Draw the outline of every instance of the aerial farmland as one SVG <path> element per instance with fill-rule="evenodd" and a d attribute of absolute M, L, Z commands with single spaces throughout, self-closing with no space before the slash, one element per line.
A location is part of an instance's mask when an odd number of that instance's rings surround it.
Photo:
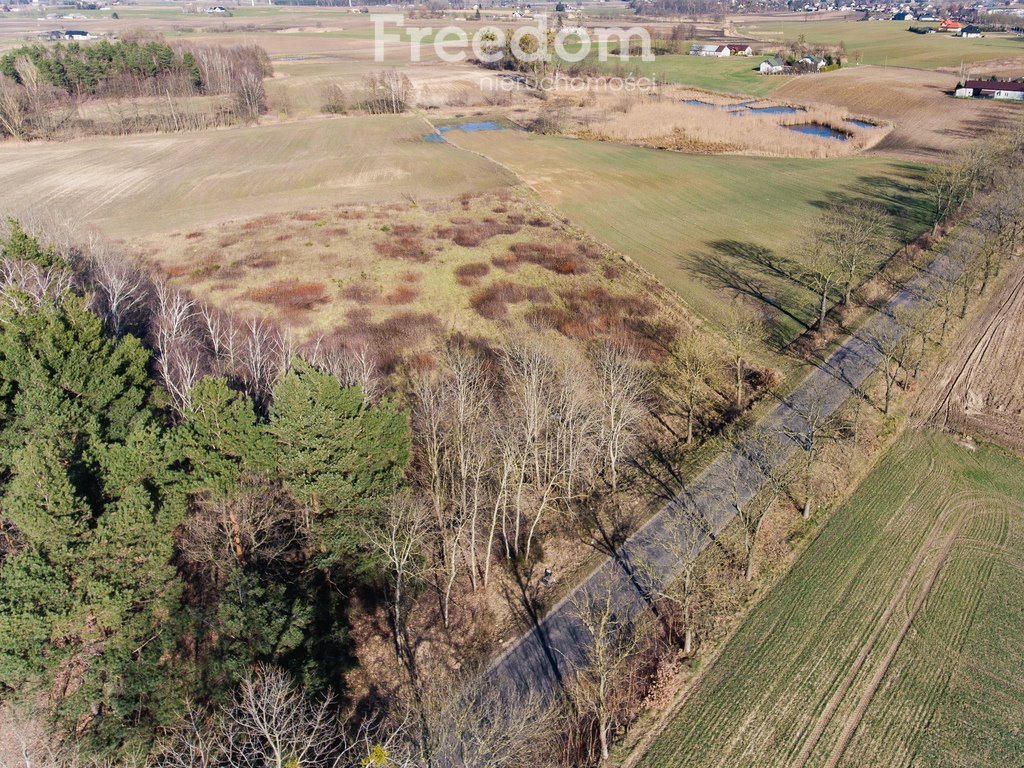
<path fill-rule="evenodd" d="M 1024 760 L 1021 590 L 1024 405 L 1018 381 L 1024 245 L 1024 24 L 1015 6 L 938 9 L 698 2 L 484 3 L 86 2 L 61 5 L 15 2 L 0 13 L 0 766 L 186 768 L 840 766 L 1012 766 Z"/>

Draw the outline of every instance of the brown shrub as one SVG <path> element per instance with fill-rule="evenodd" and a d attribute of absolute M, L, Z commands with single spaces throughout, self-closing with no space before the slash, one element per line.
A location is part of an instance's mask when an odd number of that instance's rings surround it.
<path fill-rule="evenodd" d="M 432 256 L 420 238 L 409 236 L 393 236 L 374 245 L 378 253 L 388 258 L 400 259 L 422 263 L 430 260 Z"/>
<path fill-rule="evenodd" d="M 345 209 L 337 212 L 337 218 L 344 220 L 361 220 L 367 218 L 367 212 L 362 209 Z"/>
<path fill-rule="evenodd" d="M 276 214 L 268 214 L 251 220 L 242 225 L 242 229 L 249 232 L 278 224 L 281 220 L 281 216 Z"/>
<path fill-rule="evenodd" d="M 642 297 L 614 295 L 599 286 L 582 289 L 569 289 L 558 292 L 565 306 L 533 308 L 527 313 L 527 320 L 537 327 L 554 329 L 568 337 L 578 339 L 589 339 L 599 335 L 606 336 L 627 333 L 636 333 L 647 339 L 650 330 L 644 326 L 646 319 L 653 311 L 653 306 Z"/>
<path fill-rule="evenodd" d="M 516 271 L 522 262 L 514 253 L 507 253 L 503 255 L 492 257 L 491 262 L 494 266 L 503 270 L 509 273 Z"/>
<path fill-rule="evenodd" d="M 204 232 L 200 231 L 193 231 L 186 234 L 185 237 L 187 239 L 195 239 L 204 237 Z"/>
<path fill-rule="evenodd" d="M 271 305 L 284 310 L 309 310 L 318 305 L 328 302 L 329 298 L 322 283 L 291 280 L 279 280 L 260 288 L 251 289 L 243 294 L 242 298 L 261 303 Z"/>
<path fill-rule="evenodd" d="M 403 282 L 411 284 L 417 283 L 423 278 L 421 273 L 409 271 L 404 273 L 400 275 L 400 278 Z"/>
<path fill-rule="evenodd" d="M 489 239 L 497 235 L 509 235 L 518 232 L 519 226 L 504 222 L 499 222 L 492 218 L 487 218 L 479 222 L 466 224 L 457 226 L 452 237 L 453 242 L 457 245 L 470 248 L 479 246 Z"/>
<path fill-rule="evenodd" d="M 491 212 L 500 214 L 508 212 L 508 208 L 504 205 L 496 205 Z"/>
<path fill-rule="evenodd" d="M 514 243 L 510 248 L 510 253 L 519 260 L 532 263 L 561 275 L 582 274 L 588 272 L 590 267 L 587 261 L 591 255 L 584 244 L 560 243 L 553 246 L 535 241 Z"/>
<path fill-rule="evenodd" d="M 467 287 L 472 287 L 477 285 L 482 277 L 489 273 L 491 267 L 487 264 L 482 262 L 473 262 L 459 266 L 455 271 L 456 277 L 458 284 Z"/>
<path fill-rule="evenodd" d="M 350 233 L 349 229 L 345 227 L 327 227 L 322 230 L 324 235 L 332 237 L 344 237 L 349 235 Z"/>
<path fill-rule="evenodd" d="M 185 276 L 193 269 L 190 265 L 182 264 L 176 264 L 174 265 L 170 265 L 163 268 L 163 272 L 167 277 L 172 279 Z"/>
<path fill-rule="evenodd" d="M 218 241 L 218 247 L 223 248 L 230 247 L 240 242 L 242 238 L 239 233 L 231 233 L 220 237 Z"/>
<path fill-rule="evenodd" d="M 385 302 L 390 305 L 401 305 L 408 304 L 415 300 L 419 295 L 419 290 L 409 285 L 400 285 L 384 296 Z"/>
<path fill-rule="evenodd" d="M 525 221 L 525 217 L 521 214 L 508 214 L 507 219 L 508 223 L 514 226 L 519 227 L 523 225 Z"/>
<path fill-rule="evenodd" d="M 421 234 L 422 228 L 418 225 L 409 223 L 395 224 L 392 229 L 392 233 L 396 236 L 403 237 L 409 237 Z"/>
<path fill-rule="evenodd" d="M 551 223 L 544 219 L 540 217 L 534 217 L 527 222 L 529 226 L 538 228 L 549 227 L 551 226 Z"/>
<path fill-rule="evenodd" d="M 611 264 L 605 264 L 603 268 L 603 274 L 606 279 L 615 280 L 621 276 L 621 270 L 617 265 Z"/>
<path fill-rule="evenodd" d="M 372 303 L 378 300 L 380 293 L 376 287 L 365 283 L 356 283 L 345 287 L 342 291 L 342 296 L 346 299 L 362 304 Z"/>
<path fill-rule="evenodd" d="M 319 220 L 321 218 L 318 214 L 310 212 L 292 214 L 291 218 L 293 221 L 312 222 Z"/>
<path fill-rule="evenodd" d="M 477 313 L 486 318 L 494 320 L 507 316 L 507 305 L 518 303 L 528 300 L 540 302 L 546 302 L 551 300 L 550 294 L 545 287 L 529 287 L 503 280 L 498 280 L 473 294 L 470 300 L 470 304 Z"/>
<path fill-rule="evenodd" d="M 245 260 L 244 265 L 254 269 L 265 269 L 273 267 L 280 263 L 280 259 L 270 256 L 261 256 L 256 258 L 252 258 Z"/>

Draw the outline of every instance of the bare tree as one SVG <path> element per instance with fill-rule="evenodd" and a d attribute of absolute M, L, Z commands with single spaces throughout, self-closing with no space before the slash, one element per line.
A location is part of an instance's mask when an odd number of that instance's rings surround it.
<path fill-rule="evenodd" d="M 743 407 L 743 386 L 745 366 L 748 357 L 756 353 L 766 338 L 766 329 L 761 316 L 737 299 L 723 312 L 722 331 L 728 347 L 735 374 L 735 405 L 738 410 Z"/>
<path fill-rule="evenodd" d="M 638 638 L 633 624 L 627 617 L 618 615 L 620 609 L 615 600 L 614 583 L 610 576 L 605 583 L 584 590 L 573 598 L 573 614 L 582 625 L 586 633 L 583 659 L 574 668 L 567 692 L 576 706 L 594 717 L 602 762 L 610 758 L 610 733 L 616 722 L 618 690 L 622 682 L 620 678 L 627 667 L 627 663 L 638 647 Z"/>
<path fill-rule="evenodd" d="M 764 520 L 788 483 L 784 458 L 786 447 L 779 432 L 756 429 L 734 441 L 733 451 L 735 458 L 727 463 L 727 495 L 742 529 L 743 561 L 745 565 L 745 580 L 751 582 L 755 567 L 755 551 Z"/>
<path fill-rule="evenodd" d="M 150 283 L 144 272 L 130 263 L 125 255 L 101 246 L 91 249 L 89 256 L 91 281 L 95 289 L 92 307 L 104 321 L 110 333 L 118 339 L 139 322 L 139 316 L 150 296 Z"/>
<path fill-rule="evenodd" d="M 890 415 L 893 390 L 899 381 L 900 373 L 904 370 L 910 347 L 910 332 L 893 318 L 889 317 L 882 320 L 870 334 L 869 341 L 875 350 L 879 353 L 881 365 L 880 369 L 884 380 L 885 390 L 883 411 L 886 416 Z"/>
<path fill-rule="evenodd" d="M 381 521 L 364 531 L 366 538 L 377 553 L 386 579 L 396 657 L 411 670 L 415 663 L 407 644 L 405 608 L 412 596 L 411 592 L 423 577 L 421 554 L 425 542 L 427 515 L 422 503 L 411 494 L 398 494 L 392 498 Z"/>
<path fill-rule="evenodd" d="M 826 231 L 818 231 L 809 246 L 808 252 L 803 261 L 803 275 L 807 284 L 817 297 L 817 317 L 816 326 L 819 331 L 823 331 L 832 291 L 843 281 L 843 267 L 825 239 L 830 233 Z"/>
<path fill-rule="evenodd" d="M 665 388 L 671 393 L 681 392 L 681 398 L 686 418 L 686 445 L 693 443 L 695 421 L 700 410 L 708 404 L 714 396 L 714 391 L 710 383 L 719 367 L 718 355 L 708 343 L 706 338 L 698 338 L 697 334 L 691 334 L 678 344 L 673 351 L 672 359 L 675 364 L 666 374 Z"/>
<path fill-rule="evenodd" d="M 635 354 L 619 346 L 605 344 L 599 351 L 596 362 L 599 378 L 599 403 L 601 410 L 599 439 L 603 447 L 605 465 L 609 473 L 612 492 L 618 492 L 619 466 L 624 456 L 628 454 L 635 442 L 646 415 L 645 401 L 648 396 L 651 384 L 649 373 L 643 367 Z"/>
<path fill-rule="evenodd" d="M 801 393 L 800 398 L 789 405 L 797 416 L 796 423 L 784 431 L 801 450 L 803 459 L 803 483 L 804 499 L 802 513 L 803 519 L 809 519 L 812 510 L 813 500 L 813 481 L 814 469 L 821 450 L 826 442 L 838 434 L 837 422 L 831 407 L 820 390 L 809 390 Z"/>
<path fill-rule="evenodd" d="M 697 579 L 697 567 L 701 551 L 699 538 L 710 533 L 710 527 L 704 515 L 688 502 L 684 502 L 673 511 L 667 524 L 659 536 L 651 553 L 639 561 L 631 563 L 632 575 L 648 599 L 667 603 L 677 612 L 682 634 L 682 650 L 688 656 L 693 653 L 696 623 L 694 613 L 696 609 Z"/>
<path fill-rule="evenodd" d="M 261 765 L 270 768 L 292 768 L 296 766 L 324 764 L 337 746 L 338 736 L 330 697 L 315 701 L 304 696 L 284 670 L 266 666 L 257 666 L 244 677 L 226 719 L 234 732 L 231 742 L 232 764 Z"/>

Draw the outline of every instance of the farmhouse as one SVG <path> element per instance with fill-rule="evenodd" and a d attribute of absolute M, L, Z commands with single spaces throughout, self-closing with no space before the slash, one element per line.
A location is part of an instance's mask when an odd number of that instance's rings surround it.
<path fill-rule="evenodd" d="M 727 47 L 732 55 L 743 56 L 753 56 L 753 50 L 750 45 L 740 44 L 728 44 Z"/>
<path fill-rule="evenodd" d="M 786 66 L 784 60 L 776 56 L 762 62 L 759 68 L 760 74 L 779 74 L 785 71 Z"/>
<path fill-rule="evenodd" d="M 805 68 L 819 71 L 827 64 L 824 58 L 820 56 L 812 54 L 808 54 L 799 60 L 800 64 L 804 65 Z"/>
<path fill-rule="evenodd" d="M 962 28 L 959 36 L 963 38 L 979 38 L 983 36 L 980 28 L 976 26 L 966 26 Z"/>
<path fill-rule="evenodd" d="M 960 22 L 948 19 L 943 19 L 940 23 L 938 28 L 940 32 L 959 32 L 963 26 Z"/>
<path fill-rule="evenodd" d="M 997 81 L 993 80 L 985 81 L 969 80 L 957 88 L 955 94 L 959 98 L 987 98 L 1005 100 L 1024 101 L 1024 82 Z"/>
<path fill-rule="evenodd" d="M 688 55 L 715 57 L 728 57 L 730 54 L 730 47 L 726 45 L 700 44 L 693 44 Z"/>

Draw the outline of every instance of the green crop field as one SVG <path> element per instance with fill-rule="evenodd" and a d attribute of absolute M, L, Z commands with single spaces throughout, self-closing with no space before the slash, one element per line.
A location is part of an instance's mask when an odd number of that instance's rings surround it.
<path fill-rule="evenodd" d="M 1024 462 L 999 448 L 968 449 L 937 433 L 911 433 L 887 452 L 853 497 L 834 516 L 788 574 L 755 609 L 641 761 L 642 767 L 835 766 L 1021 766 L 1024 760 L 1024 582 Z"/>
<path fill-rule="evenodd" d="M 636 58 L 624 63 L 613 57 L 599 66 L 608 71 L 623 71 L 629 74 L 657 79 L 658 81 L 690 86 L 701 89 L 746 96 L 764 96 L 792 78 L 786 77 L 761 75 L 756 69 L 763 59 L 758 57 L 734 57 L 718 58 L 671 54 L 657 56 L 654 62 L 643 62 Z"/>
<path fill-rule="evenodd" d="M 852 157 L 820 160 L 684 154 L 609 143 L 541 136 L 514 131 L 474 133 L 450 132 L 448 140 L 488 156 L 514 171 L 575 224 L 616 250 L 633 258 L 677 292 L 697 313 L 713 319 L 727 297 L 736 289 L 776 308 L 779 340 L 788 339 L 813 319 L 814 298 L 802 284 L 779 273 L 779 257 L 800 261 L 802 240 L 813 217 L 827 202 L 868 198 L 897 212 L 905 237 L 915 235 L 927 228 L 929 215 L 920 186 L 922 167 L 877 157 Z"/>
<path fill-rule="evenodd" d="M 1024 38 L 1003 34 L 990 33 L 981 38 L 962 38 L 945 33 L 923 35 L 910 32 L 909 26 L 937 26 L 915 22 L 871 21 L 852 21 L 802 22 L 794 21 L 762 22 L 740 27 L 740 32 L 762 40 L 794 42 L 802 35 L 809 44 L 833 45 L 844 44 L 852 66 L 858 63 L 895 66 L 923 69 L 935 69 L 941 67 L 957 67 L 961 64 L 1017 56 L 1024 57 Z"/>

